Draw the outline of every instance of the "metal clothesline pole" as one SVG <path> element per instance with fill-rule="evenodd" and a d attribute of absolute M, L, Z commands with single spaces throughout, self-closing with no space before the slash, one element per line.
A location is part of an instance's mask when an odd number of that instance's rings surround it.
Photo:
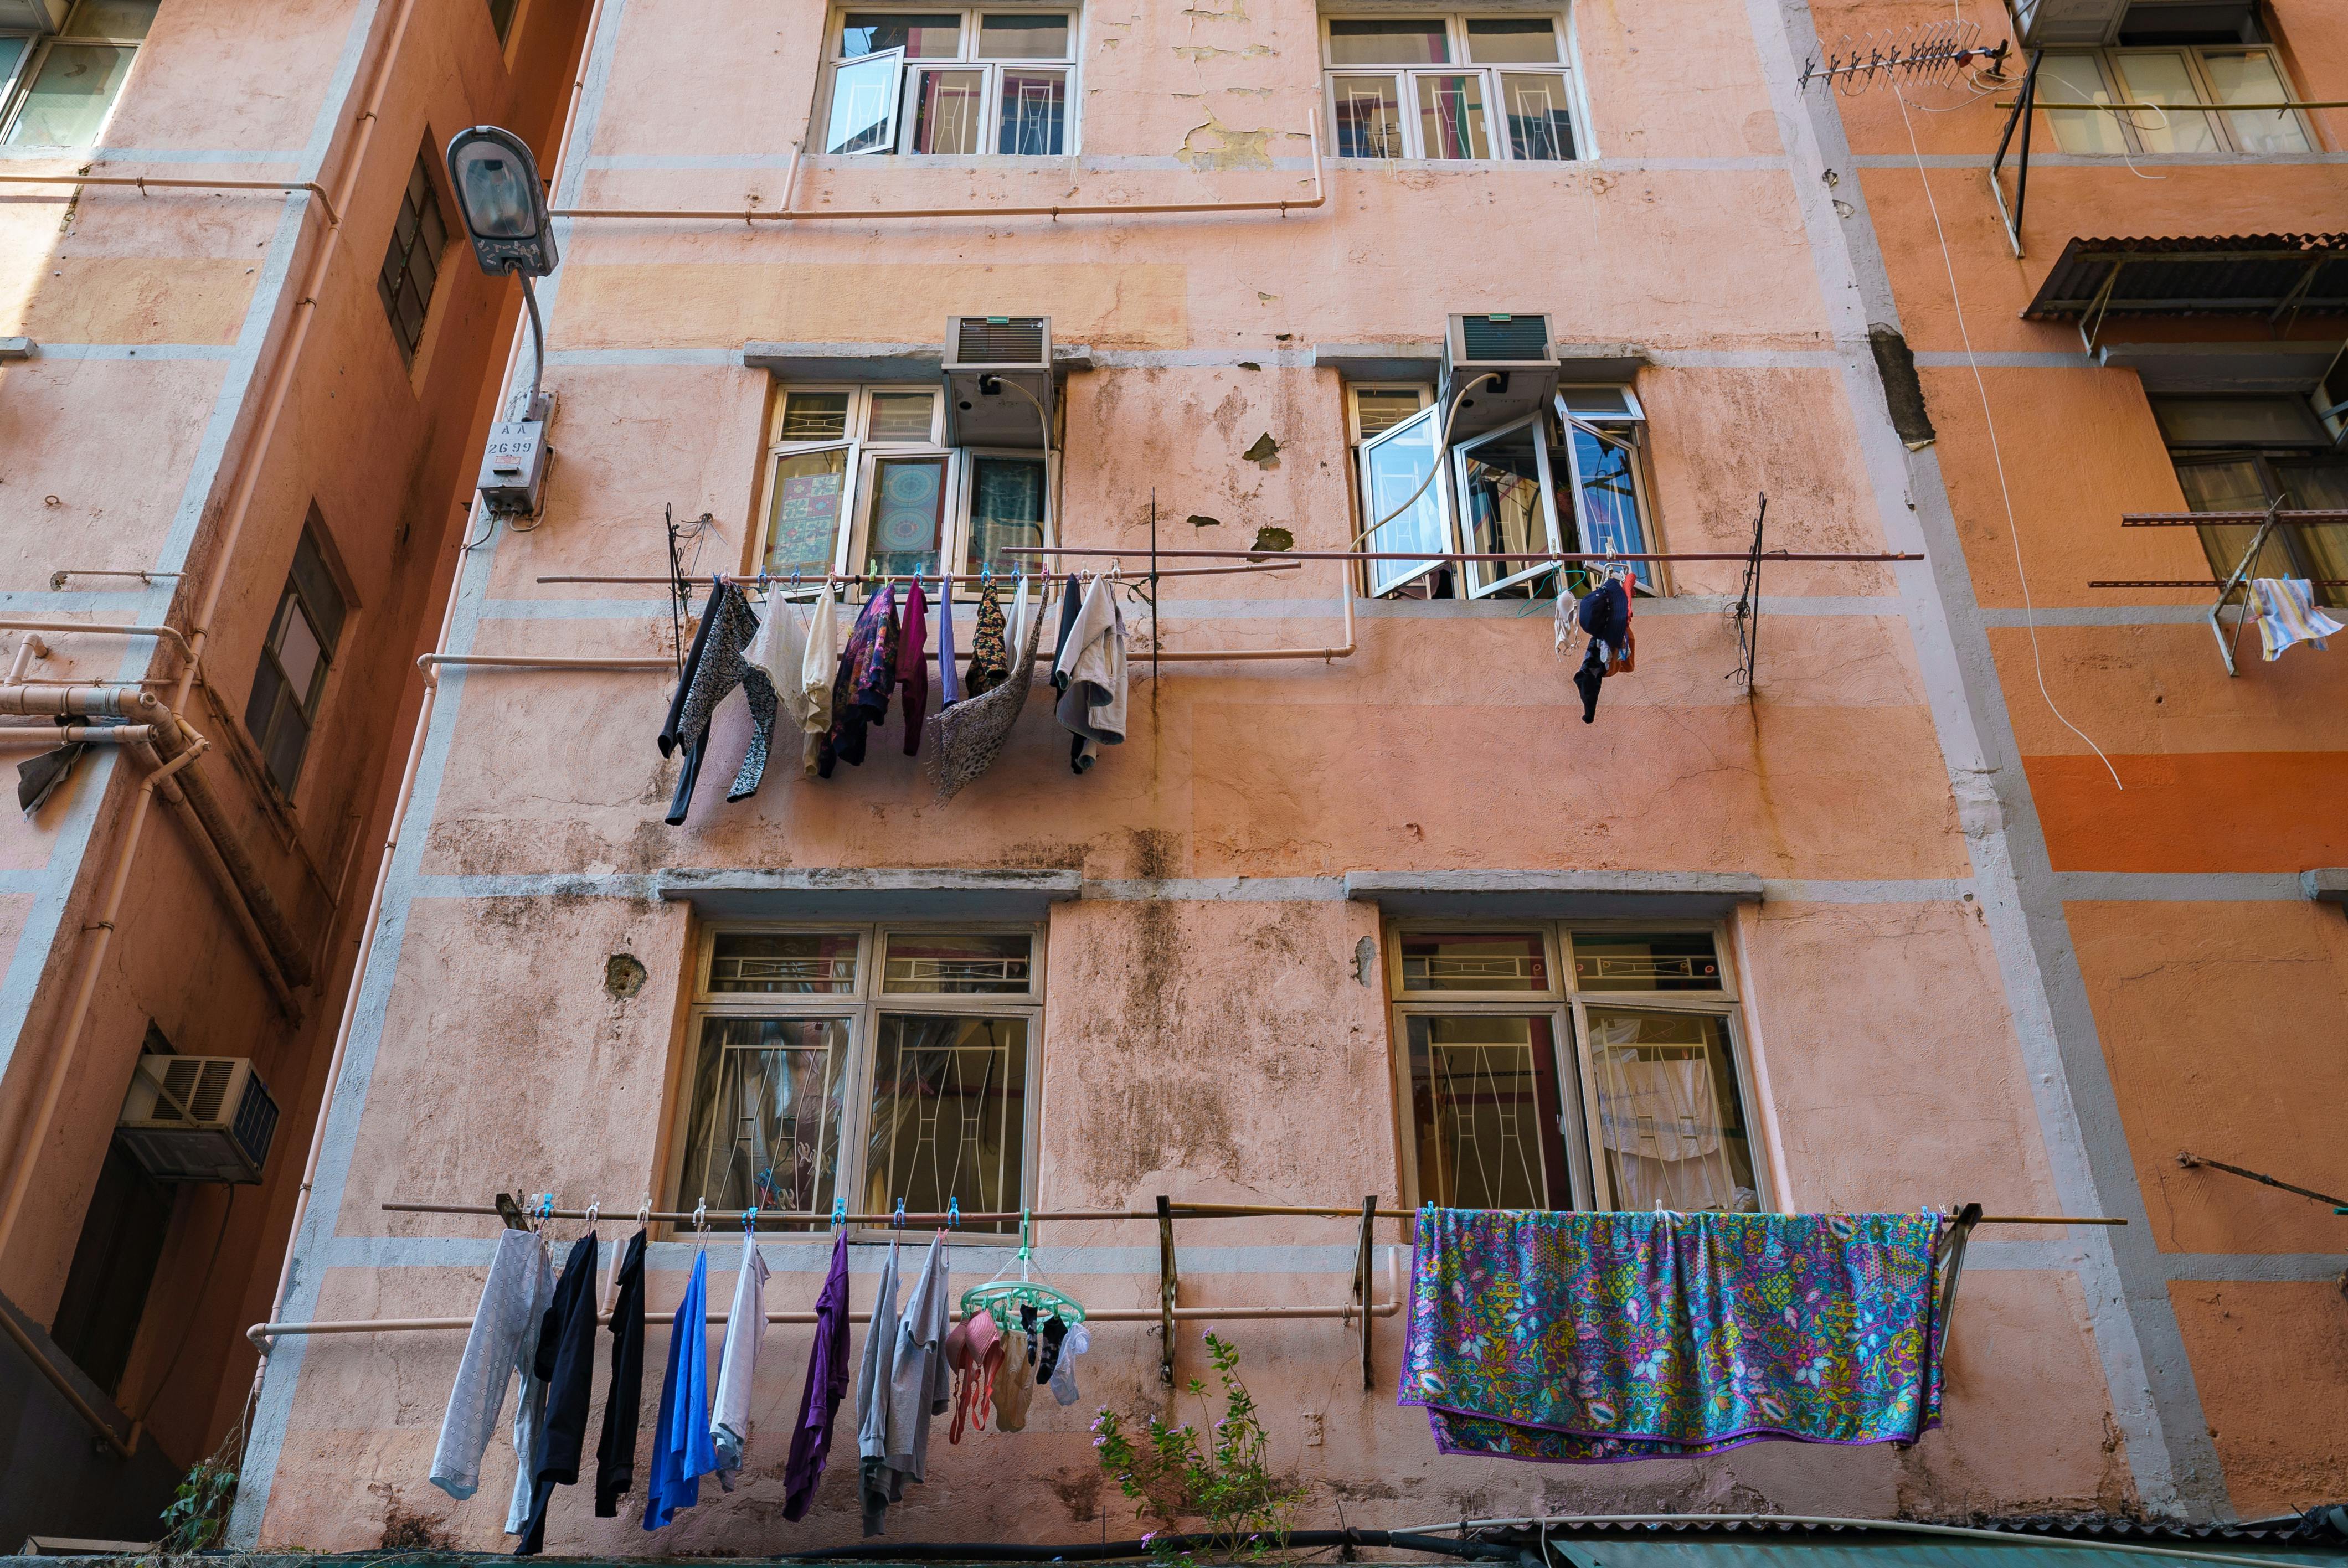
<path fill-rule="evenodd" d="M 1748 561 L 1751 550 L 1728 552 L 1559 553 L 1535 550 L 1493 553 L 1417 550 L 1402 551 L 1205 549 L 1168 548 L 1156 552 L 1162 557 L 1252 560 L 1420 561 L 1579 563 Z M 1922 554 L 1896 552 L 1797 552 L 1776 550 L 1764 552 L 1764 559 L 1784 562 L 1890 563 L 1923 560 Z M 1004 547 L 1004 554 L 1061 557 L 1148 557 L 1147 548 Z"/>
<path fill-rule="evenodd" d="M 757 574 L 715 574 L 721 581 L 742 587 L 760 586 L 788 591 L 813 591 L 828 581 L 838 583 L 902 583 L 916 580 L 915 575 L 826 574 L 803 578 L 794 588 L 787 576 L 767 575 L 762 583 Z M 538 584 L 640 586 L 671 586 L 672 579 L 655 576 L 551 575 L 535 578 Z M 1301 569 L 1302 561 L 1280 560 L 1248 566 L 1183 569 L 1159 573 L 1162 576 L 1224 575 Z M 950 579 L 958 584 L 983 584 L 991 580 L 999 587 L 1013 585 L 1016 578 L 1004 575 L 953 574 Z M 696 576 L 684 578 L 688 587 L 699 585 L 708 579 Z M 939 580 L 937 574 L 919 574 L 919 580 L 932 582 Z"/>
<path fill-rule="evenodd" d="M 847 1225 L 863 1226 L 937 1226 L 957 1222 L 963 1226 L 984 1224 L 1154 1221 L 1159 1217 L 1157 1208 L 1123 1210 L 1006 1211 L 918 1214 L 831 1214 L 820 1211 L 736 1210 L 664 1211 L 599 1211 L 597 1218 L 616 1223 L 628 1220 L 676 1224 L 705 1221 L 711 1227 L 738 1225 L 747 1214 L 779 1224 Z M 1175 1218 L 1320 1217 L 1360 1220 L 1361 1205 L 1256 1205 L 1174 1202 L 1169 1207 Z M 1977 1224 L 2126 1225 L 2125 1217 L 2053 1215 L 1983 1215 Z M 495 1205 L 393 1201 L 379 1205 L 386 1212 L 496 1216 L 499 1212 Z M 531 1210 L 533 1217 L 582 1221 L 590 1216 L 586 1209 Z M 1419 1210 L 1378 1207 L 1373 1217 L 1386 1219 L 1416 1219 Z"/>

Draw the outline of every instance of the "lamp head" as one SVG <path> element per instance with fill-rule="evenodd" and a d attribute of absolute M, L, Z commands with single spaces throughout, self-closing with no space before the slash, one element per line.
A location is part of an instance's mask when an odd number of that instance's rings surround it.
<path fill-rule="evenodd" d="M 459 132 L 448 146 L 447 160 L 452 186 L 479 266 L 490 276 L 516 272 L 537 278 L 549 274 L 560 261 L 543 188 L 530 151 L 515 134 L 497 127 L 474 127 Z"/>

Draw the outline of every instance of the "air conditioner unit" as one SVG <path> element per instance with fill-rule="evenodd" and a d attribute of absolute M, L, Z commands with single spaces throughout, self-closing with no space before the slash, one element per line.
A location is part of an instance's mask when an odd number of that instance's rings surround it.
<path fill-rule="evenodd" d="M 960 316 L 949 318 L 942 366 L 946 395 L 946 443 L 951 446 L 1043 449 L 1050 445 L 1054 402 L 1049 318 L 1020 316 Z"/>
<path fill-rule="evenodd" d="M 69 6 L 69 0 L 0 0 L 0 30 L 26 29 L 41 33 L 54 32 L 61 27 Z"/>
<path fill-rule="evenodd" d="M 2255 13 L 2255 0 L 2009 0 L 2018 41 L 2024 48 L 2106 46 L 2117 42 L 2122 31 L 2158 32 L 2181 29 L 2198 33 L 2241 33 Z"/>
<path fill-rule="evenodd" d="M 1452 440 L 1480 434 L 1546 408 L 1559 384 L 1559 364 L 1547 314 L 1494 313 L 1452 314 L 1448 319 L 1442 363 L 1441 404 L 1447 411 L 1458 397 L 1458 410 L 1450 415 Z M 1498 379 L 1476 381 L 1489 373 Z"/>
<path fill-rule="evenodd" d="M 142 1054 L 118 1122 L 115 1138 L 159 1182 L 259 1183 L 279 1117 L 279 1108 L 248 1059 Z"/>

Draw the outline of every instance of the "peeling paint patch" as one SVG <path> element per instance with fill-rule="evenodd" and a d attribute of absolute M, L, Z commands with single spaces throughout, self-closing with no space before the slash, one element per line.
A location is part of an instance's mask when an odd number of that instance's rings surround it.
<path fill-rule="evenodd" d="M 1243 459 L 1269 470 L 1278 466 L 1280 444 L 1265 431 L 1242 455 Z"/>
<path fill-rule="evenodd" d="M 1231 0 L 1229 9 L 1216 9 L 1207 5 L 1195 5 L 1182 10 L 1179 15 L 1197 20 L 1226 21 L 1242 24 L 1248 23 L 1250 19 L 1244 8 L 1244 0 Z"/>
<path fill-rule="evenodd" d="M 1278 51 L 1268 46 L 1252 43 L 1235 50 L 1210 46 L 1176 46 L 1172 51 L 1179 56 L 1197 64 L 1219 57 L 1238 58 L 1253 58 L 1276 55 Z"/>
<path fill-rule="evenodd" d="M 1193 169 L 1200 172 L 1272 168 L 1272 160 L 1267 145 L 1272 128 L 1239 129 L 1227 126 L 1210 109 L 1208 120 L 1188 131 L 1177 149 L 1177 157 L 1186 159 Z"/>

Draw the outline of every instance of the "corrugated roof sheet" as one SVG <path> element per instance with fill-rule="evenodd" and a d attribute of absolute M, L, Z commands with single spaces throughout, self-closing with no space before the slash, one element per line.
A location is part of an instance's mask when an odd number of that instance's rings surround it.
<path fill-rule="evenodd" d="M 2108 282 L 2111 290 L 2103 308 L 2110 313 L 2198 313 L 2275 311 L 2288 303 L 2301 312 L 2348 312 L 2348 234 L 2071 239 L 2023 315 L 2027 319 L 2046 320 L 2082 315 L 2097 306 Z"/>

